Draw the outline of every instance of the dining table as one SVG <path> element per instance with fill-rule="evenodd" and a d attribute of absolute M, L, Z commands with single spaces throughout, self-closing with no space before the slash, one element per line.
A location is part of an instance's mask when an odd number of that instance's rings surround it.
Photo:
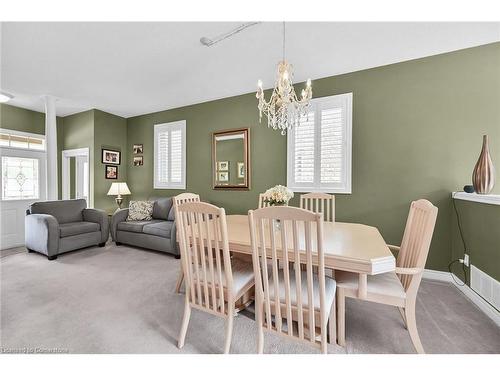
<path fill-rule="evenodd" d="M 358 274 L 358 296 L 361 300 L 366 298 L 367 290 L 367 276 L 395 271 L 395 258 L 377 228 L 367 225 L 357 223 L 337 222 L 324 222 L 323 231 L 324 264 L 326 269 L 345 271 Z M 252 254 L 248 215 L 227 215 L 226 219 L 229 248 L 233 254 Z M 305 243 L 305 233 L 298 231 L 299 243 Z"/>

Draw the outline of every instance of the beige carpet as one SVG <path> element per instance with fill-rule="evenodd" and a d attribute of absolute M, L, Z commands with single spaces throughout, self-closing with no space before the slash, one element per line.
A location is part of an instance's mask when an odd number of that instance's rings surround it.
<path fill-rule="evenodd" d="M 40 255 L 23 251 L 2 251 L 0 263 L 1 293 L 1 328 L 0 345 L 3 352 L 52 350 L 74 353 L 222 353 L 224 339 L 224 325 L 221 319 L 196 311 L 192 314 L 185 345 L 182 350 L 177 349 L 176 344 L 183 311 L 184 296 L 173 293 L 179 262 L 170 256 L 155 252 L 109 244 L 104 248 L 90 248 L 59 256 L 54 262 Z M 418 295 L 417 320 L 422 343 L 428 353 L 500 353 L 500 328 L 477 308 L 451 284 L 423 281 Z M 343 348 L 333 344 L 329 348 L 329 353 L 413 353 L 413 347 L 396 308 L 348 299 L 347 310 L 347 346 Z M 256 326 L 251 313 L 247 312 L 236 316 L 231 353 L 256 353 Z M 265 353 L 318 353 L 307 345 L 288 341 L 271 334 L 266 334 Z"/>

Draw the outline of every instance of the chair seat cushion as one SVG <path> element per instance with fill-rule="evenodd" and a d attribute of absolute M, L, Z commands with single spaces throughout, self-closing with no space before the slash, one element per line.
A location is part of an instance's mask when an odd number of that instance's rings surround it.
<path fill-rule="evenodd" d="M 95 232 L 100 231 L 100 225 L 96 223 L 90 222 L 75 222 L 71 223 L 65 223 L 59 225 L 60 235 L 61 238 L 87 233 Z"/>
<path fill-rule="evenodd" d="M 143 233 L 143 229 L 145 225 L 147 225 L 157 223 L 161 221 L 159 220 L 150 220 L 146 221 L 125 221 L 118 223 L 117 228 L 117 229 L 121 231 L 132 232 Z"/>
<path fill-rule="evenodd" d="M 367 293 L 370 294 L 385 295 L 400 298 L 406 298 L 406 293 L 397 275 L 393 272 L 389 272 L 376 275 L 367 275 Z M 336 278 L 338 287 L 347 289 L 358 290 L 358 274 L 340 271 L 335 271 L 335 278 Z"/>
<path fill-rule="evenodd" d="M 233 277 L 233 292 L 235 296 L 239 295 L 249 284 L 254 285 L 254 278 L 253 267 L 252 263 L 246 261 L 238 258 L 233 258 L 231 261 L 231 265 Z M 207 279 L 209 284 L 211 284 L 212 279 L 208 264 L 207 265 Z M 222 266 L 222 283 L 225 288 L 226 286 L 226 281 L 224 269 Z M 201 264 L 199 267 L 200 277 L 203 281 L 204 277 Z M 195 283 L 197 281 L 195 273 L 193 277 Z M 215 285 L 218 286 L 217 279 Z M 214 273 L 216 273 L 215 266 L 214 268 Z M 194 271 L 194 265 L 193 268 Z"/>
<path fill-rule="evenodd" d="M 161 222 L 149 224 L 144 225 L 143 229 L 143 233 L 159 236 L 159 237 L 170 238 L 171 236 L 171 232 L 173 225 L 174 222 L 170 221 L 163 221 Z"/>
<path fill-rule="evenodd" d="M 336 281 L 326 276 L 325 281 L 325 305 L 328 310 L 333 303 L 335 298 L 336 286 Z M 309 304 L 308 299 L 307 276 L 307 272 L 301 270 L 301 293 L 302 307 L 308 310 Z M 297 291 L 295 273 L 291 268 L 290 273 L 290 297 L 292 306 L 297 306 Z M 314 286 L 313 301 L 315 310 L 320 310 L 319 283 L 319 279 L 317 274 L 313 274 L 313 288 Z M 286 303 L 284 273 L 282 269 L 278 270 L 279 278 L 279 295 L 281 303 Z M 275 295 L 272 270 L 268 270 L 269 284 L 269 293 L 271 302 L 275 300 L 274 294 Z"/>

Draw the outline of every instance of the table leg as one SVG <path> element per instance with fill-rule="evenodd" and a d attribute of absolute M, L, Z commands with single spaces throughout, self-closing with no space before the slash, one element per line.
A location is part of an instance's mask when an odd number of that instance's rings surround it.
<path fill-rule="evenodd" d="M 361 273 L 359 274 L 358 285 L 358 298 L 361 299 L 366 299 L 367 293 L 367 274 L 363 274 Z"/>

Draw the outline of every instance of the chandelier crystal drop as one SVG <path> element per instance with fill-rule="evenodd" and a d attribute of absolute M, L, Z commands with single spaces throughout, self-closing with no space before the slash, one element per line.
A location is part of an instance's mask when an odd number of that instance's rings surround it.
<path fill-rule="evenodd" d="M 285 59 L 285 25 L 283 22 L 283 60 L 279 62 L 276 83 L 269 101 L 265 100 L 262 81 L 258 80 L 258 87 L 256 97 L 258 99 L 259 121 L 262 122 L 262 114 L 264 113 L 268 120 L 268 127 L 276 130 L 280 130 L 282 135 L 286 135 L 287 131 L 291 130 L 294 126 L 298 125 L 302 117 L 307 115 L 310 102 L 312 96 L 311 79 L 307 80 L 306 88 L 302 90 L 300 100 L 296 94 L 293 85 L 293 67 Z"/>

